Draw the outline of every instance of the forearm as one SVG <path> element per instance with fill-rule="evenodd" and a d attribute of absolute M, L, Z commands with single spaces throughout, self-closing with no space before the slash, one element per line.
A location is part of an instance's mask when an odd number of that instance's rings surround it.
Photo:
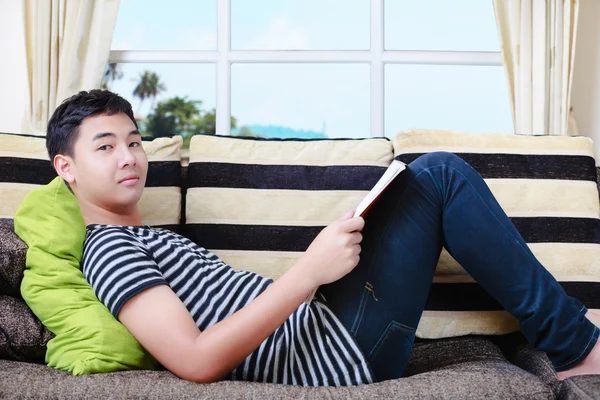
<path fill-rule="evenodd" d="M 197 338 L 194 344 L 194 359 L 200 362 L 198 373 L 202 381 L 216 381 L 227 375 L 249 355 L 294 312 L 316 286 L 316 282 L 308 276 L 307 259 L 301 258 L 281 277 L 249 304 L 229 317 L 205 330 Z"/>

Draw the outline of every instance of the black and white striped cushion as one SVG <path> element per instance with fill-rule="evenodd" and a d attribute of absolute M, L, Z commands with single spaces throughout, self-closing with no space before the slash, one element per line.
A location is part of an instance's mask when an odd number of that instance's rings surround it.
<path fill-rule="evenodd" d="M 20 203 L 28 192 L 40 186 L 47 184 L 57 176 L 50 162 L 45 145 L 45 137 L 14 134 L 0 133 L 0 219 L 12 221 Z M 181 211 L 181 169 L 180 152 L 182 141 L 180 135 L 173 138 L 160 138 L 150 141 L 143 140 L 143 146 L 148 156 L 149 164 L 147 181 L 145 190 L 139 204 L 143 222 L 149 225 L 164 227 L 175 230 L 179 230 Z"/>
<path fill-rule="evenodd" d="M 234 268 L 251 271 L 275 279 L 282 275 L 302 254 L 321 230 L 348 210 L 356 207 L 381 176 L 393 159 L 392 144 L 388 138 L 349 139 L 263 139 L 196 135 L 191 140 L 186 201 L 186 235 L 201 246 L 209 249 Z"/>
<path fill-rule="evenodd" d="M 395 157 L 407 163 L 426 153 L 437 151 L 448 151 L 459 155 L 479 172 L 534 254 L 562 285 L 568 294 L 578 298 L 589 308 L 600 308 L 600 207 L 592 139 L 581 137 L 535 136 L 483 134 L 428 130 L 412 130 L 398 133 L 394 141 Z M 435 338 L 472 334 L 501 334 L 516 330 L 517 323 L 474 281 L 444 249 L 441 254 L 427 306 L 417 332 L 418 337 Z"/>

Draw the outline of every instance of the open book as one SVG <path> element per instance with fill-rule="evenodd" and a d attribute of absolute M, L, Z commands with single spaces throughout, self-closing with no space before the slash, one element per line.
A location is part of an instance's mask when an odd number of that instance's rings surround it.
<path fill-rule="evenodd" d="M 394 159 L 390 165 L 372 189 L 368 193 L 357 207 L 353 216 L 353 217 L 364 216 L 389 185 L 399 173 L 406 169 L 406 164 L 398 160 Z M 308 305 L 311 302 L 318 288 L 312 291 L 305 301 Z"/>

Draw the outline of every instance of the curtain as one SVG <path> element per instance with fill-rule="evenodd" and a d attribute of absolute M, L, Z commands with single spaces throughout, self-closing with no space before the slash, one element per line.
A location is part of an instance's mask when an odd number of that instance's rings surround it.
<path fill-rule="evenodd" d="M 120 0 L 24 0 L 24 13 L 25 39 L 29 85 L 27 107 L 22 132 L 45 134 L 47 121 L 57 106 L 66 98 L 82 90 L 99 88 L 107 63 Z"/>
<path fill-rule="evenodd" d="M 510 96 L 515 132 L 522 134 L 568 135 L 578 135 L 577 128 L 571 108 L 571 97 L 579 0 L 494 0 L 494 6 L 503 59 L 510 91 Z"/>

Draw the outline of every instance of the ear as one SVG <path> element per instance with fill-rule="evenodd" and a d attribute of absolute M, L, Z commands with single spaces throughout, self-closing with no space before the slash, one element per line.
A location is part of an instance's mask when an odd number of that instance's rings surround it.
<path fill-rule="evenodd" d="M 54 167 L 60 177 L 61 176 L 68 184 L 73 184 L 75 181 L 74 171 L 72 170 L 73 166 L 73 161 L 71 157 L 59 154 L 54 157 L 53 163 Z"/>

